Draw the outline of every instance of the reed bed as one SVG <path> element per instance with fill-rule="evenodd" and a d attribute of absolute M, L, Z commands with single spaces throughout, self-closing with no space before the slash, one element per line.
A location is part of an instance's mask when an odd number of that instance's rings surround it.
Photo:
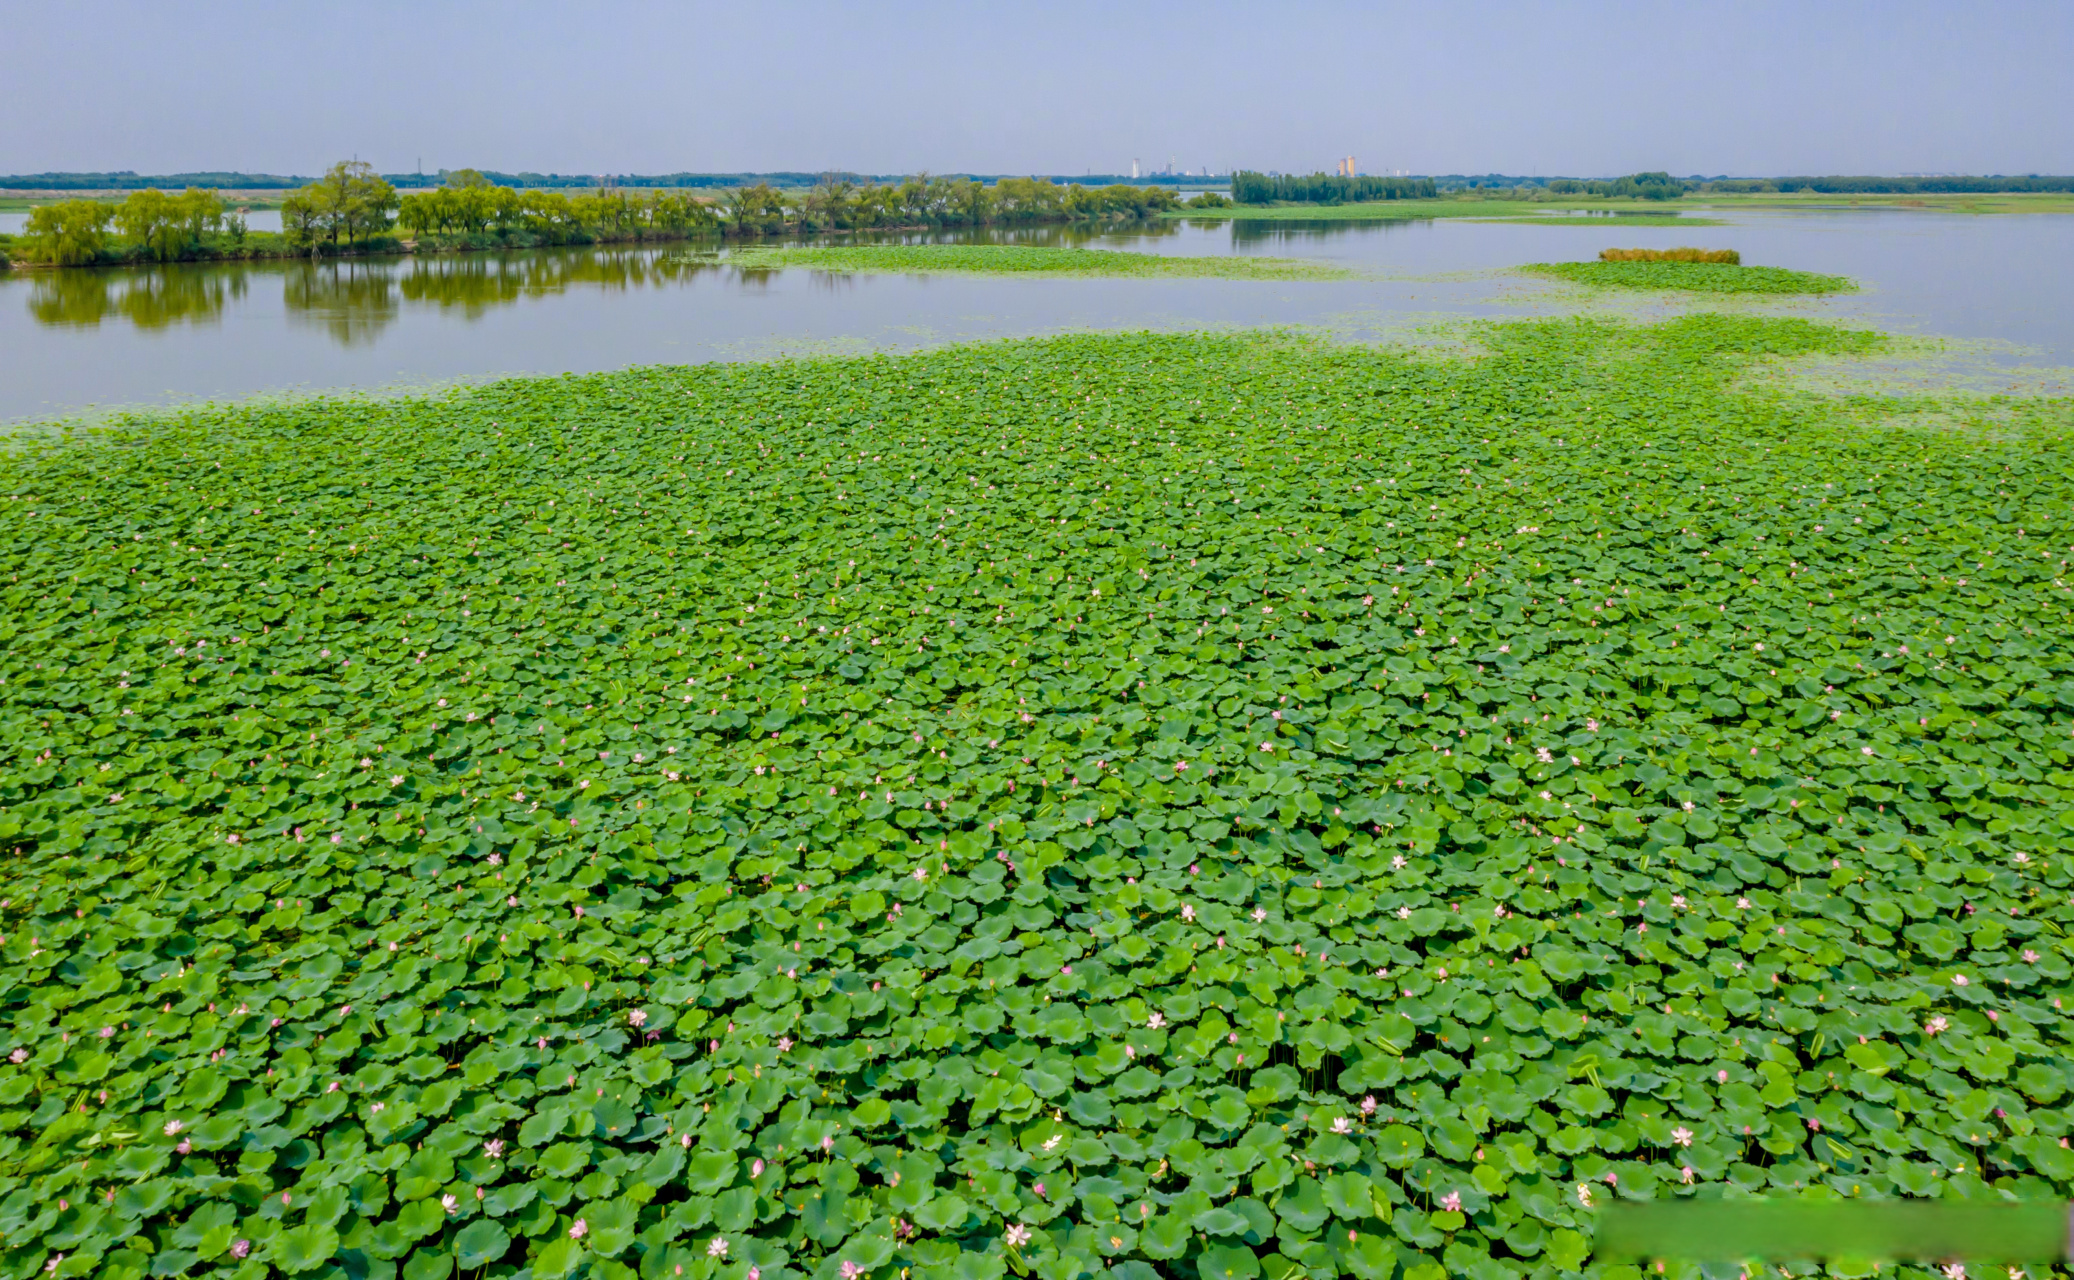
<path fill-rule="evenodd" d="M 1669 262 L 1741 265 L 1740 252 L 1731 249 L 1709 250 L 1687 247 L 1665 250 L 1639 249 L 1605 249 L 1600 252 L 1599 259 L 1606 262 Z"/>

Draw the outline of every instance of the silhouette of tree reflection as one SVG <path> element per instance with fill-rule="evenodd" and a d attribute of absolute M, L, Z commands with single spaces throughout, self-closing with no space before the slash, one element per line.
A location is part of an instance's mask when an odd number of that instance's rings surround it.
<path fill-rule="evenodd" d="M 177 323 L 206 324 L 219 323 L 228 304 L 243 299 L 247 289 L 247 271 L 220 267 L 171 266 L 120 270 L 67 269 L 38 273 L 33 282 L 28 307 L 37 322 L 57 327 L 97 327 L 105 318 L 118 317 L 145 331 L 160 330 Z"/>
<path fill-rule="evenodd" d="M 320 326 L 342 345 L 351 346 L 372 343 L 399 314 L 394 262 L 316 260 L 299 262 L 287 268 L 283 298 L 290 321 Z"/>
<path fill-rule="evenodd" d="M 1268 245 L 1280 242 L 1312 241 L 1360 233 L 1364 235 L 1408 229 L 1414 226 L 1431 227 L 1436 221 L 1430 217 L 1398 217 L 1367 219 L 1234 219 L 1225 224 L 1195 220 L 1204 225 L 1230 225 L 1233 245 Z"/>
<path fill-rule="evenodd" d="M 459 310 L 471 320 L 491 309 L 561 292 L 579 284 L 618 292 L 687 282 L 701 273 L 720 271 L 718 260 L 697 255 L 633 248 L 548 250 L 496 255 L 425 255 L 411 259 L 399 282 L 405 300 Z"/>

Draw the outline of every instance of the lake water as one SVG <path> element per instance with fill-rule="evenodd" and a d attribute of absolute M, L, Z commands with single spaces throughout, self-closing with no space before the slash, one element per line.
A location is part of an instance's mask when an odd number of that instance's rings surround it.
<path fill-rule="evenodd" d="M 1402 337 L 1437 320 L 1575 311 L 1579 294 L 1502 272 L 1520 262 L 1592 259 L 1602 247 L 1737 247 L 1747 262 L 1850 275 L 1865 287 L 1858 295 L 1788 304 L 1795 313 L 1848 319 L 1908 333 L 1962 339 L 2011 386 L 2064 391 L 2074 347 L 2074 215 L 1965 216 L 1932 211 L 1842 208 L 1734 214 L 1720 227 L 1540 226 L 1447 219 L 1401 222 L 1170 222 L 1103 232 L 1078 227 L 948 234 L 910 239 L 1068 244 L 1172 254 L 1252 254 L 1325 260 L 1373 273 L 1374 279 L 1322 282 L 837 275 L 804 270 L 746 271 L 681 245 L 321 262 L 285 262 L 0 273 L 0 420 L 45 418 L 110 407 L 317 390 L 409 387 L 500 375 L 914 347 L 950 341 L 1074 330 L 1314 325 L 1357 339 Z"/>

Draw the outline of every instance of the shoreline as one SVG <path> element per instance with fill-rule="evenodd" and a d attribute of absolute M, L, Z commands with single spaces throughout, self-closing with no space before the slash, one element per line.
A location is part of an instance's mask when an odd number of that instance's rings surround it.
<path fill-rule="evenodd" d="M 920 224 L 847 228 L 789 229 L 775 233 L 705 230 L 680 233 L 646 231 L 636 236 L 545 242 L 488 244 L 437 242 L 384 236 L 377 246 L 343 246 L 316 253 L 304 251 L 207 253 L 161 260 L 138 257 L 118 258 L 78 263 L 60 263 L 11 257 L 7 252 L 12 245 L 0 242 L 0 271 L 46 271 L 192 265 L 218 265 L 237 262 L 403 258 L 417 256 L 523 252 L 539 250 L 700 243 L 746 245 L 801 236 L 854 236 L 866 234 L 904 234 L 1001 228 L 1152 223 L 1160 217 L 1049 220 L 951 225 Z M 280 233 L 264 232 L 255 234 L 280 240 Z"/>

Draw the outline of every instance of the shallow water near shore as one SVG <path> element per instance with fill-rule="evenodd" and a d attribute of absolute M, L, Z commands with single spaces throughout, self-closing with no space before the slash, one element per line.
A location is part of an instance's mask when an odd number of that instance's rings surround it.
<path fill-rule="evenodd" d="M 1507 269 L 1526 262 L 1592 259 L 1604 247 L 1735 247 L 1747 263 L 1847 275 L 1863 286 L 1858 294 L 1760 305 L 1922 336 L 1954 339 L 1965 352 L 1963 385 L 1977 390 L 2065 394 L 2074 351 L 2074 215 L 1980 217 L 1916 209 L 1714 212 L 1727 226 L 1546 227 L 1456 219 L 1400 221 L 1172 221 L 1114 229 L 1052 227 L 826 239 L 823 243 L 1025 243 L 1192 255 L 1240 254 L 1309 259 L 1357 270 L 1363 278 L 1343 282 L 840 274 L 810 269 L 758 270 L 736 264 L 727 246 L 704 251 L 681 244 L 329 261 L 286 261 L 0 273 L 0 420 L 35 420 L 128 407 L 324 390 L 417 387 L 498 376 L 925 347 L 955 341 L 1070 331 L 1306 325 L 1357 340 L 1393 340 L 1440 321 L 1587 311 L 1647 315 L 1721 301 L 1602 294 L 1517 277 Z M 1909 376 L 1936 383 L 1942 366 L 1930 361 Z"/>

